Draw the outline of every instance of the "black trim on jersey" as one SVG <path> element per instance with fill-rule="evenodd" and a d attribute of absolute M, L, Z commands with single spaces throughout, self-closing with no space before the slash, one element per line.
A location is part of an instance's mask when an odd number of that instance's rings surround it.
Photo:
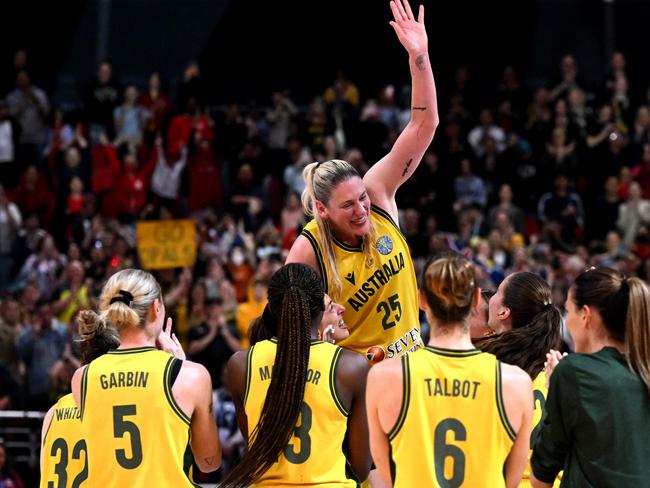
<path fill-rule="evenodd" d="M 401 357 L 402 373 L 403 378 L 402 381 L 402 389 L 403 387 L 402 401 L 399 414 L 395 424 L 388 434 L 389 441 L 392 441 L 400 431 L 405 421 L 410 401 L 410 363 L 408 354 Z"/>
<path fill-rule="evenodd" d="M 174 361 L 171 367 L 169 381 L 170 379 L 170 387 L 174 387 L 173 386 L 180 372 L 182 365 L 182 361 L 177 359 L 178 360 Z"/>
<path fill-rule="evenodd" d="M 342 249 L 349 252 L 354 252 L 358 253 L 363 251 L 362 247 L 360 246 L 350 246 L 337 239 L 334 235 L 331 235 L 333 243 Z"/>
<path fill-rule="evenodd" d="M 389 221 L 389 222 L 398 232 L 404 240 L 408 250 L 408 241 L 406 237 L 396 222 L 392 218 L 388 212 L 374 204 L 372 204 L 371 209 L 375 211 L 379 215 L 385 219 Z"/>
<path fill-rule="evenodd" d="M 340 412 L 346 417 L 348 418 L 349 412 L 344 406 L 339 397 L 336 387 L 336 371 L 338 367 L 340 356 L 343 348 L 337 347 L 337 350 L 334 352 L 330 368 L 330 373 L 329 384 L 331 393 L 335 404 Z"/>
<path fill-rule="evenodd" d="M 188 434 L 188 442 L 183 457 L 182 461 L 183 471 L 187 478 L 194 488 L 200 488 L 200 485 L 196 484 L 192 479 L 193 471 L 193 461 L 194 461 L 190 443 L 190 437 Z"/>
<path fill-rule="evenodd" d="M 252 375 L 251 372 L 253 351 L 256 346 L 252 346 L 246 353 L 246 363 L 245 376 L 244 380 L 245 388 L 243 398 L 243 404 L 245 407 L 247 400 L 248 394 L 249 394 Z"/>
<path fill-rule="evenodd" d="M 378 214 L 382 217 L 390 222 L 395 228 L 397 230 L 403 235 L 397 223 L 396 223 L 388 212 L 375 204 L 371 204 L 371 210 L 375 211 Z"/>
<path fill-rule="evenodd" d="M 176 370 L 176 376 L 177 376 L 183 361 L 173 357 L 170 357 L 166 364 L 163 377 L 165 395 L 172 409 L 181 420 L 189 426 L 191 422 L 190 418 L 184 413 L 177 403 L 173 396 L 172 387 L 176 378 L 175 375 L 172 379 L 173 371 Z"/>
<path fill-rule="evenodd" d="M 310 344 L 312 345 L 316 344 L 320 344 L 324 342 L 320 339 L 316 339 L 312 338 L 310 340 Z M 278 340 L 275 336 L 268 339 L 266 339 L 277 345 L 278 344 Z"/>
<path fill-rule="evenodd" d="M 453 349 L 440 348 L 427 345 L 424 349 L 437 355 L 448 357 L 469 357 L 477 355 L 482 353 L 482 351 L 478 349 L 461 350 Z"/>
<path fill-rule="evenodd" d="M 505 410 L 505 404 L 503 398 L 502 380 L 501 369 L 501 362 L 496 360 L 496 379 L 495 384 L 496 392 L 495 390 L 496 397 L 497 407 L 501 421 L 503 425 L 506 432 L 512 441 L 514 442 L 516 437 L 516 432 L 510 423 L 507 417 L 507 414 Z"/>
<path fill-rule="evenodd" d="M 156 348 L 152 346 L 143 346 L 145 347 L 140 347 L 120 349 L 114 349 L 107 352 L 107 354 L 118 354 L 116 355 L 130 354 L 144 352 L 154 350 L 156 350 Z"/>
<path fill-rule="evenodd" d="M 389 441 L 389 466 L 391 479 L 393 486 L 395 485 L 396 477 L 396 465 L 393 458 L 392 447 L 392 445 Z"/>
<path fill-rule="evenodd" d="M 52 426 L 52 424 L 55 418 L 57 406 L 58 406 L 58 400 L 57 402 L 54 406 L 54 409 L 53 414 L 47 429 L 44 436 L 43 437 L 42 444 L 44 448 L 47 439 L 47 436 Z"/>
<path fill-rule="evenodd" d="M 322 279 L 325 293 L 329 292 L 328 291 L 328 284 L 327 273 L 326 268 L 321 250 L 319 246 L 315 237 L 309 230 L 303 229 L 301 235 L 304 235 L 309 241 L 314 251 L 321 274 Z"/>
<path fill-rule="evenodd" d="M 80 393 L 81 400 L 80 411 L 81 418 L 83 421 L 84 410 L 85 408 L 87 389 L 88 371 L 90 367 L 89 363 L 85 368 L 82 374 Z"/>

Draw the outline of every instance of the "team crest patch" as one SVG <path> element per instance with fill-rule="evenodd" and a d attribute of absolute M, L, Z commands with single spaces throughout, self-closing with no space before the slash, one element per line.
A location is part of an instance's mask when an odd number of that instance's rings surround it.
<path fill-rule="evenodd" d="M 378 238 L 376 242 L 376 249 L 383 255 L 388 255 L 393 250 L 394 246 L 392 241 L 389 236 L 384 235 Z"/>

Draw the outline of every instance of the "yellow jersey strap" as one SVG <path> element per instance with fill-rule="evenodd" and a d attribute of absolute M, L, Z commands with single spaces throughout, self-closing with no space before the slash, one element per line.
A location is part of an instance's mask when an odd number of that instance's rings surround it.
<path fill-rule="evenodd" d="M 386 220 L 403 236 L 403 234 L 397 223 L 396 223 L 387 211 L 378 206 L 374 204 L 371 204 L 371 210 Z"/>
<path fill-rule="evenodd" d="M 388 434 L 389 441 L 392 441 L 397 435 L 401 429 L 405 421 L 410 401 L 410 394 L 411 390 L 410 385 L 410 366 L 409 355 L 404 355 L 400 358 L 402 370 L 402 401 L 398 417 L 395 424 Z"/>
<path fill-rule="evenodd" d="M 349 415 L 349 411 L 346 409 L 341 401 L 338 393 L 336 387 L 336 372 L 339 362 L 340 356 L 343 350 L 342 348 L 338 347 L 337 348 L 333 355 L 330 370 L 330 376 L 329 380 L 330 384 L 330 389 L 332 396 L 334 402 L 340 412 L 346 417 Z"/>
<path fill-rule="evenodd" d="M 328 288 L 328 284 L 327 273 L 325 264 L 321 248 L 316 237 L 312 233 L 312 232 L 305 228 L 301 234 L 308 239 L 314 251 L 316 257 L 322 280 L 325 292 L 327 293 Z"/>
<path fill-rule="evenodd" d="M 243 398 L 243 405 L 245 406 L 247 402 L 248 395 L 250 390 L 252 374 L 252 363 L 253 353 L 255 346 L 254 344 L 246 353 L 246 362 L 245 377 L 244 382 L 245 386 Z"/>
<path fill-rule="evenodd" d="M 516 436 L 516 432 L 508 420 L 504 402 L 503 397 L 502 385 L 501 362 L 496 360 L 496 378 L 495 385 L 496 391 L 495 393 L 499 415 L 504 428 L 510 439 L 514 442 Z"/>
<path fill-rule="evenodd" d="M 80 393 L 81 400 L 80 411 L 81 415 L 81 419 L 83 420 L 86 398 L 87 389 L 88 373 L 91 364 L 88 364 L 85 368 L 82 374 Z"/>
<path fill-rule="evenodd" d="M 190 418 L 185 414 L 177 403 L 173 395 L 172 388 L 182 366 L 182 361 L 174 357 L 170 357 L 166 364 L 163 377 L 164 379 L 164 389 L 165 395 L 172 409 L 176 414 L 183 421 L 189 426 L 191 422 Z"/>

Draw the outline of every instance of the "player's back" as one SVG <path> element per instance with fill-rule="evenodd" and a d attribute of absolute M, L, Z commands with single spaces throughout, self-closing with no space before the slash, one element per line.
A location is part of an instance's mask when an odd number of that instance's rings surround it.
<path fill-rule="evenodd" d="M 336 368 L 342 349 L 327 343 L 313 340 L 311 344 L 305 390 L 298 420 L 293 436 L 275 464 L 258 481 L 254 486 L 345 486 L 353 487 L 357 484 L 346 476 L 346 460 L 342 448 L 347 428 L 347 412 L 340 400 L 336 391 Z M 256 343 L 248 352 L 244 400 L 244 404 L 248 421 L 248 430 L 250 436 L 259 420 L 270 383 L 277 346 L 276 340 L 272 339 Z"/>
<path fill-rule="evenodd" d="M 516 435 L 507 419 L 503 401 L 501 379 L 501 365 L 494 356 L 475 349 L 463 351 L 426 347 L 401 358 L 403 377 L 403 401 L 398 419 L 389 435 L 393 468 L 391 474 L 395 487 L 428 486 L 474 487 L 478 486 L 505 487 L 503 468 Z"/>
<path fill-rule="evenodd" d="M 86 443 L 82 435 L 80 413 L 71 393 L 59 399 L 54 409 L 51 421 L 44 438 L 43 445 L 40 488 L 47 488 L 54 486 L 61 488 L 82 488 L 87 485 L 86 480 L 88 476 L 88 464 Z"/>
<path fill-rule="evenodd" d="M 95 360 L 87 366 L 82 377 L 81 394 L 82 427 L 88 447 L 89 465 L 89 486 L 95 487 L 194 486 L 189 477 L 189 465 L 184 464 L 189 447 L 190 420 L 175 402 L 172 392 L 172 387 L 183 363 L 164 352 L 148 346 L 138 348 L 113 350 Z"/>

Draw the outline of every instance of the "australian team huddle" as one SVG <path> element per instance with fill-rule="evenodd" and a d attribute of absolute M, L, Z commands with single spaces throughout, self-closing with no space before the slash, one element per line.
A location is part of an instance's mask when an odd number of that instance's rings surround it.
<path fill-rule="evenodd" d="M 407 51 L 412 79 L 412 115 L 390 152 L 361 177 L 351 165 L 339 159 L 307 165 L 302 207 L 312 218 L 294 244 L 285 264 L 270 278 L 266 309 L 249 327 L 251 347 L 232 356 L 225 371 L 225 382 L 233 396 L 239 426 L 249 445 L 242 459 L 223 479 L 220 486 L 378 486 L 501 487 L 506 486 L 633 487 L 650 486 L 650 294 L 644 282 L 605 268 L 591 268 L 577 277 L 568 294 L 565 321 L 577 354 L 560 355 L 562 314 L 552 305 L 550 285 L 533 273 L 515 273 L 505 278 L 488 302 L 477 284 L 473 263 L 453 252 L 431 258 L 418 282 L 407 244 L 399 228 L 395 192 L 414 173 L 438 125 L 435 86 L 429 60 L 423 6 L 415 17 L 406 0 L 390 1 L 396 35 Z M 188 361 L 167 320 L 160 287 L 151 273 L 128 268 L 113 275 L 103 287 L 98 313 L 84 310 L 78 318 L 84 365 L 74 374 L 71 392 L 48 411 L 43 427 L 41 487 L 192 487 L 192 459 L 201 471 L 215 471 L 221 464 L 221 449 L 212 411 L 211 377 L 203 366 Z M 424 311 L 430 330 L 426 345 L 420 335 L 419 309 Z"/>

